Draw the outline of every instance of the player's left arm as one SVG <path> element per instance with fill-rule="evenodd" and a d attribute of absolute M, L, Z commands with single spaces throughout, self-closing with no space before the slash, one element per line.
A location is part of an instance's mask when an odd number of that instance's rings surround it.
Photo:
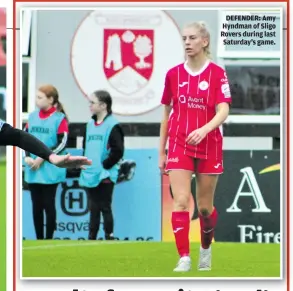
<path fill-rule="evenodd" d="M 215 92 L 216 96 L 216 102 L 215 100 L 217 110 L 216 114 L 212 120 L 205 125 L 207 132 L 210 132 L 214 130 L 223 124 L 227 118 L 229 114 L 230 109 L 230 105 L 232 102 L 231 93 L 229 84 L 227 76 L 225 71 L 221 69 L 219 76 L 216 83 L 216 88 Z"/>

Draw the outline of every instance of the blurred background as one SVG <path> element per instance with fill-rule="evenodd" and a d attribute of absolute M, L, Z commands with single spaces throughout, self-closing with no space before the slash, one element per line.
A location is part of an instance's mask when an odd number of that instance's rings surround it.
<path fill-rule="evenodd" d="M 224 126 L 225 171 L 218 185 L 215 202 L 220 212 L 219 224 L 215 241 L 280 243 L 280 88 L 280 27 L 280 15 L 276 14 L 276 46 L 266 47 L 223 47 L 220 35 L 225 12 L 216 10 L 176 11 L 128 11 L 111 13 L 107 11 L 27 11 L 23 13 L 22 48 L 22 97 L 23 123 L 27 120 L 28 113 L 35 109 L 35 89 L 41 84 L 50 83 L 57 87 L 70 121 L 70 150 L 80 153 L 85 124 L 90 117 L 87 95 L 97 89 L 106 89 L 111 93 L 114 103 L 114 110 L 126 134 L 126 153 L 120 172 L 120 179 L 114 194 L 115 235 L 118 239 L 168 241 L 173 240 L 170 219 L 172 208 L 172 198 L 167 177 L 161 177 L 157 168 L 159 131 L 162 109 L 160 102 L 166 72 L 171 67 L 184 61 L 184 53 L 179 30 L 187 23 L 201 20 L 206 22 L 210 30 L 213 60 L 226 69 L 232 92 L 233 104 L 229 121 Z M 88 218 L 86 194 L 79 187 L 76 179 L 69 176 L 66 184 L 60 185 L 57 195 L 58 223 L 55 239 L 86 239 Z M 29 193 L 24 186 L 23 207 L 23 239 L 35 239 L 33 226 Z M 193 181 L 192 220 L 191 240 L 199 241 L 199 227 Z M 120 42 L 110 41 L 109 35 L 118 34 Z M 145 35 L 144 39 L 134 42 L 138 35 Z M 140 70 L 142 64 L 147 64 L 144 71 Z M 112 50 L 112 57 L 108 59 L 109 54 Z M 4 105 L 0 112 L 5 112 Z M 102 231 L 98 236 L 103 237 Z"/>
<path fill-rule="evenodd" d="M 0 8 L 0 119 L 6 120 L 6 11 L 4 8 Z M 1 194 L 0 203 L 0 211 L 1 215 L 0 218 L 0 257 L 3 258 L 6 256 L 6 147 L 0 147 L 0 182 L 1 180 L 0 189 L 0 196 Z M 6 265 L 5 260 L 2 260 L 0 267 L 0 290 L 6 290 Z"/>
<path fill-rule="evenodd" d="M 0 9 L 0 62 L 0 119 L 6 120 L 6 13 L 5 9 Z M 6 152 L 5 148 L 1 147 L 0 148 L 0 160 L 5 158 Z"/>

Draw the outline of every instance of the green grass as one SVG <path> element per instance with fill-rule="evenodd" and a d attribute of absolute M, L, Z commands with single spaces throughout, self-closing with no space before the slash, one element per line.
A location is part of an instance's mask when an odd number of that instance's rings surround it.
<path fill-rule="evenodd" d="M 0 162 L 0 263 L 0 290 L 6 290 L 6 162 Z"/>
<path fill-rule="evenodd" d="M 199 244 L 195 243 L 191 243 L 191 251 L 193 262 L 193 271 L 184 274 L 176 273 L 172 271 L 176 264 L 178 259 L 174 243 L 148 242 L 110 242 L 110 243 L 99 241 L 57 241 L 23 241 L 23 277 L 280 277 L 280 244 L 260 244 L 218 243 L 213 244 L 213 267 L 211 272 L 198 272 L 196 268 L 198 254 Z"/>

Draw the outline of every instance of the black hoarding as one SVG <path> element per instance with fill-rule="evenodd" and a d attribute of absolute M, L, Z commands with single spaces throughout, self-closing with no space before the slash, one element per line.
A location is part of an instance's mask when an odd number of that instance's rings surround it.
<path fill-rule="evenodd" d="M 276 243 L 280 243 L 280 198 L 280 151 L 226 151 L 224 154 L 224 162 L 225 172 L 219 180 L 218 186 L 216 191 L 215 204 L 219 212 L 219 217 L 215 240 L 218 241 L 243 242 Z"/>
<path fill-rule="evenodd" d="M 280 151 L 276 150 L 270 151 L 224 151 L 224 173 L 220 176 L 216 191 L 214 203 L 219 213 L 218 224 L 215 233 L 215 241 L 228 242 L 240 242 L 247 243 L 251 242 L 266 243 L 280 243 L 280 207 L 281 195 L 285 194 L 280 192 Z M 195 188 L 195 178 L 192 179 L 192 197 L 196 201 Z M 199 216 L 196 207 L 192 216 L 192 220 L 196 220 Z"/>

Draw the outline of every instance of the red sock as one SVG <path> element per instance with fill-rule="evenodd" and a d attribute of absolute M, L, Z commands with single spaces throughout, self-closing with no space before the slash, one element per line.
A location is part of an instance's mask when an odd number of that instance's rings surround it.
<path fill-rule="evenodd" d="M 201 233 L 201 244 L 202 248 L 207 249 L 208 249 L 212 242 L 214 235 L 214 230 L 216 226 L 217 222 L 218 214 L 216 208 L 214 208 L 213 212 L 207 217 L 205 217 L 200 214 L 199 214 Z"/>
<path fill-rule="evenodd" d="M 183 212 L 173 212 L 172 215 L 172 225 L 176 243 L 177 249 L 180 256 L 181 257 L 185 256 L 189 256 L 189 233 L 190 221 L 189 212 L 185 211 L 181 211 Z"/>

